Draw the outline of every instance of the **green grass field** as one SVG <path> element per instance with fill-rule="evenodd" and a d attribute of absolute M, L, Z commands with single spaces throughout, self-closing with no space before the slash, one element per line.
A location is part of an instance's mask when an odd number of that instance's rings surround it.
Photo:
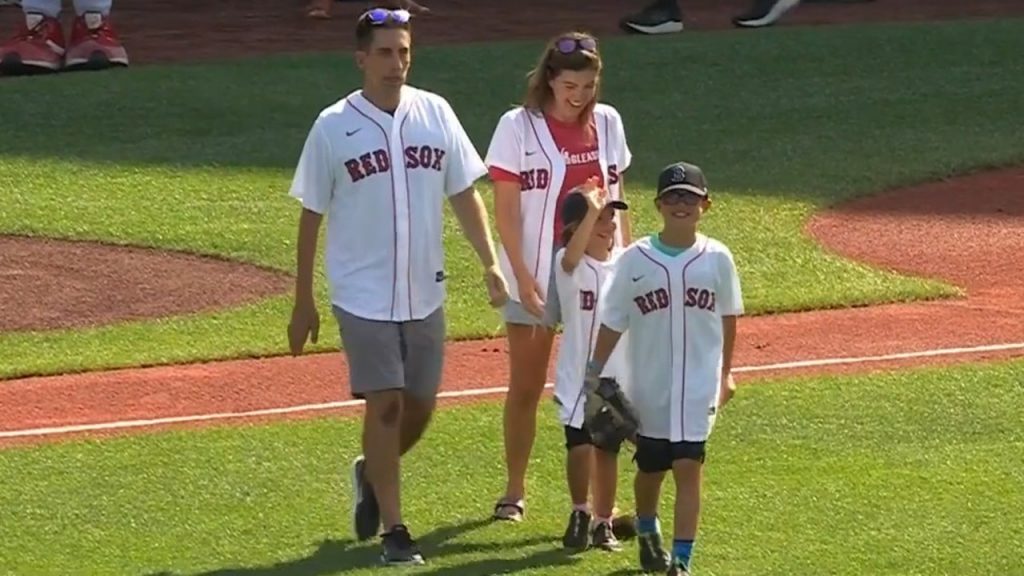
<path fill-rule="evenodd" d="M 700 576 L 822 574 L 911 576 L 955 573 L 962 576 L 1021 575 L 1019 544 L 1024 538 L 1024 479 L 1024 361 L 1012 363 L 845 378 L 782 381 L 742 387 L 717 424 L 708 452 L 705 507 L 693 565 Z M 348 464 L 358 452 L 358 419 L 329 418 L 272 425 L 170 432 L 115 439 L 0 451 L 0 559 L 0 574 L 312 576 L 378 574 L 376 542 L 352 542 Z M 595 551 L 571 557 L 559 548 L 568 510 L 562 438 L 552 404 L 545 402 L 529 479 L 528 520 L 520 525 L 489 523 L 490 508 L 502 487 L 500 404 L 442 409 L 423 442 L 404 462 L 405 517 L 420 540 L 429 565 L 402 573 L 465 576 L 503 574 L 630 574 L 637 561 L 634 541 L 619 556 Z M 620 505 L 632 511 L 630 448 L 621 460 Z M 671 531 L 671 499 L 662 498 L 663 529 Z"/>
<path fill-rule="evenodd" d="M 827 255 L 804 236 L 801 229 L 814 209 L 875 190 L 1024 159 L 1024 143 L 1014 119 L 1024 107 L 1024 65 L 1018 56 L 1024 20 L 989 22 L 777 30 L 769 34 L 719 33 L 607 40 L 604 98 L 622 111 L 636 162 L 626 176 L 628 193 L 635 201 L 635 231 L 650 232 L 656 224 L 649 199 L 658 168 L 682 158 L 704 166 L 716 200 L 704 229 L 733 247 L 743 278 L 747 305 L 752 314 L 952 295 L 953 287 L 896 276 Z M 77 75 L 4 81 L 4 100 L 17 104 L 17 112 L 5 115 L 3 132 L 19 136 L 0 140 L 0 232 L 92 239 L 215 254 L 293 271 L 297 204 L 285 195 L 307 129 L 319 110 L 357 86 L 357 78 L 347 55 L 284 56 L 224 64 L 141 67 L 124 74 Z M 77 331 L 0 334 L 0 377 L 284 352 L 290 293 L 249 306 L 220 312 Z M 415 55 L 412 82 L 449 97 L 482 153 L 498 116 L 521 95 L 523 75 L 541 45 L 534 42 L 421 49 Z M 452 225 L 447 232 L 451 333 L 456 339 L 499 334 L 499 314 L 487 308 L 471 250 Z M 338 346 L 335 330 L 324 330 L 320 350 Z M 318 284 L 325 313 L 326 293 L 322 277 Z"/>

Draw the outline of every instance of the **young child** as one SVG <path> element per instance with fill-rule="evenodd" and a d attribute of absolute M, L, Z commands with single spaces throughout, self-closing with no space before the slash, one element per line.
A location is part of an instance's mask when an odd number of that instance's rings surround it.
<path fill-rule="evenodd" d="M 598 322 L 595 316 L 603 283 L 621 249 L 613 249 L 616 226 L 614 219 L 615 211 L 629 209 L 623 201 L 607 201 L 607 191 L 598 188 L 595 178 L 569 193 L 560 212 L 564 227 L 559 249 L 555 256 L 555 280 L 562 311 L 563 333 L 559 349 L 556 369 L 555 400 L 560 406 L 559 415 L 565 431 L 567 455 L 567 480 L 573 507 L 563 539 L 564 547 L 578 552 L 592 546 L 611 551 L 622 549 L 613 529 L 612 520 L 616 494 L 618 446 L 596 446 L 583 424 L 585 397 L 583 390 L 584 372 L 596 337 Z M 603 375 L 622 381 L 625 359 L 622 344 L 613 352 Z M 588 504 L 589 486 L 593 486 L 593 511 Z"/>
<path fill-rule="evenodd" d="M 705 445 L 719 410 L 735 391 L 731 372 L 737 317 L 743 313 L 741 288 L 732 254 L 725 245 L 698 232 L 698 221 L 711 206 L 704 175 L 699 167 L 681 161 L 665 168 L 659 176 L 655 203 L 664 224 L 660 233 L 637 241 L 623 252 L 602 296 L 599 314 L 601 326 L 586 377 L 589 382 L 597 381 L 624 331 L 629 331 L 627 366 L 638 367 L 629 375 L 630 387 L 623 391 L 635 407 L 640 422 L 635 457 L 638 470 L 634 483 L 640 563 L 645 572 L 666 571 L 671 576 L 688 575 L 699 518 Z M 663 548 L 657 513 L 663 479 L 670 469 L 675 482 L 674 535 L 671 559 Z"/>

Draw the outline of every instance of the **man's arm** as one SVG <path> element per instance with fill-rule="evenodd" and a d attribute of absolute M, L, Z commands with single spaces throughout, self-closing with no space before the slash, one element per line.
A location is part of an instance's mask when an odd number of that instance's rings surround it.
<path fill-rule="evenodd" d="M 297 272 L 295 288 L 295 303 L 310 304 L 314 303 L 313 275 L 318 239 L 319 230 L 322 220 L 322 215 L 307 208 L 303 208 L 299 219 L 297 249 Z"/>
<path fill-rule="evenodd" d="M 496 254 L 487 218 L 486 208 L 481 198 L 472 185 L 470 187 L 457 194 L 450 197 L 450 203 L 457 218 L 464 235 L 473 247 L 482 265 L 486 269 L 496 266 L 497 261 Z"/>

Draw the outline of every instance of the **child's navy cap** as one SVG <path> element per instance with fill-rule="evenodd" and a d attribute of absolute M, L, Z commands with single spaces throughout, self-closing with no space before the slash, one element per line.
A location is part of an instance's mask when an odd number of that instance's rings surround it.
<path fill-rule="evenodd" d="M 705 197 L 709 196 L 705 177 L 700 167 L 686 162 L 678 162 L 665 167 L 660 174 L 658 179 L 657 196 L 660 196 L 666 192 L 673 191 L 688 191 Z"/>
<path fill-rule="evenodd" d="M 567 195 L 562 206 L 561 217 L 563 226 L 581 222 L 587 214 L 589 208 L 587 199 L 581 192 L 575 191 Z M 624 202 L 620 200 L 609 200 L 604 207 L 610 207 L 616 210 L 628 210 L 628 205 Z"/>

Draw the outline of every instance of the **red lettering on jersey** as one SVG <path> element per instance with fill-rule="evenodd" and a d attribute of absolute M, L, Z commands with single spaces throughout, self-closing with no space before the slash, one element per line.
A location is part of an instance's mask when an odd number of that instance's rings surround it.
<path fill-rule="evenodd" d="M 686 290 L 686 298 L 685 296 L 684 306 L 689 307 L 693 307 L 697 305 L 697 300 L 699 289 L 695 287 L 691 287 Z"/>
<path fill-rule="evenodd" d="M 668 292 L 663 288 L 658 288 L 654 293 L 657 305 L 659 309 L 663 309 L 668 308 L 670 304 L 670 300 Z"/>
<path fill-rule="evenodd" d="M 691 287 L 686 290 L 686 298 L 684 304 L 686 307 L 697 308 L 702 310 L 715 311 L 715 292 L 704 288 Z"/>
<path fill-rule="evenodd" d="M 531 169 L 520 173 L 520 177 L 521 191 L 526 191 L 538 189 L 547 189 L 550 183 L 550 172 L 546 169 Z"/>
<path fill-rule="evenodd" d="M 617 165 L 611 163 L 608 167 L 608 184 L 609 186 L 617 184 L 619 181 L 619 175 Z"/>
<path fill-rule="evenodd" d="M 593 291 L 585 290 L 580 290 L 580 309 L 586 311 L 591 311 L 595 309 L 596 300 L 596 296 Z"/>
<path fill-rule="evenodd" d="M 655 290 L 648 292 L 643 295 L 635 297 L 634 300 L 640 310 L 641 314 L 646 315 L 652 312 L 669 308 L 670 304 L 670 299 L 668 291 L 664 288 L 659 288 Z"/>
<path fill-rule="evenodd" d="M 377 168 L 373 165 L 372 160 L 372 153 L 364 153 L 359 158 L 363 171 L 369 176 L 377 173 L 378 172 Z"/>
<path fill-rule="evenodd" d="M 405 160 L 405 165 L 406 169 L 414 169 L 419 167 L 419 163 L 418 152 L 417 148 L 413 147 L 408 147 L 404 150 Z"/>
<path fill-rule="evenodd" d="M 434 148 L 434 161 L 431 168 L 437 171 L 442 171 L 442 161 L 445 155 L 445 150 Z"/>
<path fill-rule="evenodd" d="M 426 146 L 421 146 L 419 152 L 419 161 L 421 167 L 431 167 L 433 163 L 433 148 Z"/>
<path fill-rule="evenodd" d="M 647 300 L 646 295 L 642 295 L 634 297 L 634 301 L 637 305 L 641 313 L 641 314 L 645 315 L 652 311 L 648 304 Z"/>
<path fill-rule="evenodd" d="M 353 183 L 363 179 L 365 176 L 360 169 L 360 162 L 355 159 L 348 159 L 344 164 Z"/>
<path fill-rule="evenodd" d="M 378 172 L 382 173 L 390 171 L 390 157 L 386 151 L 378 149 L 372 153 L 377 167 Z"/>

